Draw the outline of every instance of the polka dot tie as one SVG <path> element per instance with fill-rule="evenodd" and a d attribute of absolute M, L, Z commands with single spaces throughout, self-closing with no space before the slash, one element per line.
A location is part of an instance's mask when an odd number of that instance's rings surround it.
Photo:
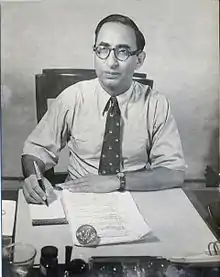
<path fill-rule="evenodd" d="M 104 136 L 101 154 L 99 168 L 99 174 L 104 175 L 111 175 L 120 172 L 121 151 L 120 134 L 120 127 L 121 115 L 116 96 L 112 96 L 107 103 L 104 112 L 108 111 L 106 119 L 106 123 Z"/>

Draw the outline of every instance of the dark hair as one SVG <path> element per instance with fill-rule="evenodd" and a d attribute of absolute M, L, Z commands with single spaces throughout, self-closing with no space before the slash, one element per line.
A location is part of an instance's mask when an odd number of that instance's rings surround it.
<path fill-rule="evenodd" d="M 129 26 L 134 30 L 136 38 L 137 50 L 143 50 L 145 45 L 145 39 L 142 33 L 134 22 L 133 20 L 126 16 L 119 14 L 111 14 L 100 21 L 97 26 L 95 30 L 95 43 L 96 45 L 98 35 L 101 28 L 105 23 L 110 22 L 115 22 L 123 24 Z"/>

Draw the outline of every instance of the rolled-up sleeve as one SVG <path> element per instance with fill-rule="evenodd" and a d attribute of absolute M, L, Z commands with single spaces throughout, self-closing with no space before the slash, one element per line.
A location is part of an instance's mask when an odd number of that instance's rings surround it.
<path fill-rule="evenodd" d="M 25 142 L 22 155 L 30 154 L 36 157 L 43 161 L 46 167 L 46 170 L 56 165 L 58 161 L 60 152 L 66 144 L 68 139 L 68 119 L 71 113 L 66 102 L 66 97 L 64 92 L 58 98 L 53 101 L 53 103 L 41 120 L 33 131 L 29 136 Z"/>
<path fill-rule="evenodd" d="M 150 168 L 165 167 L 170 169 L 186 171 L 186 164 L 184 158 L 181 141 L 176 122 L 171 112 L 171 108 L 169 103 L 165 96 L 156 93 L 152 105 L 150 106 L 151 110 L 150 112 L 151 122 L 151 145 L 149 153 Z"/>

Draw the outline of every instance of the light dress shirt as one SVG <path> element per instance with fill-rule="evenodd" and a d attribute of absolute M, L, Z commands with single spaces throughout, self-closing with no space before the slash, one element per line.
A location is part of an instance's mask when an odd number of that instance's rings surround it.
<path fill-rule="evenodd" d="M 101 86 L 97 78 L 91 80 L 79 82 L 67 88 L 58 96 L 39 123 L 27 139 L 24 146 L 23 153 L 35 156 L 42 160 L 48 169 L 58 164 L 59 154 L 67 143 L 69 151 L 69 160 L 68 171 L 70 178 L 75 179 L 88 174 L 98 174 L 99 163 L 105 129 L 105 125 L 107 112 L 103 113 L 110 96 Z M 122 171 L 133 171 L 145 169 L 151 169 L 159 167 L 165 167 L 171 169 L 184 171 L 186 167 L 183 155 L 181 142 L 175 120 L 171 112 L 170 105 L 166 97 L 146 85 L 141 84 L 137 81 L 133 81 L 131 87 L 125 92 L 117 97 L 121 112 L 122 122 L 121 138 L 122 142 Z"/>

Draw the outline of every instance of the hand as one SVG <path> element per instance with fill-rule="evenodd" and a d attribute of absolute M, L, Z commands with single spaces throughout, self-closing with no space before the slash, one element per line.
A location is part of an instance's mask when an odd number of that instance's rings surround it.
<path fill-rule="evenodd" d="M 44 177 L 41 178 L 43 178 L 42 180 L 44 184 L 46 189 L 46 193 L 41 189 L 39 185 L 37 180 L 36 175 L 33 174 L 28 177 L 25 180 L 23 187 L 23 191 L 25 198 L 28 203 L 43 204 L 45 204 L 45 201 L 48 195 L 52 190 L 53 192 L 53 188 L 50 182 Z"/>
<path fill-rule="evenodd" d="M 119 189 L 120 185 L 120 183 L 116 175 L 97 175 L 89 174 L 85 176 L 78 179 L 69 181 L 65 183 L 62 187 L 67 189 L 72 192 L 88 192 L 103 193 L 115 191 Z"/>

